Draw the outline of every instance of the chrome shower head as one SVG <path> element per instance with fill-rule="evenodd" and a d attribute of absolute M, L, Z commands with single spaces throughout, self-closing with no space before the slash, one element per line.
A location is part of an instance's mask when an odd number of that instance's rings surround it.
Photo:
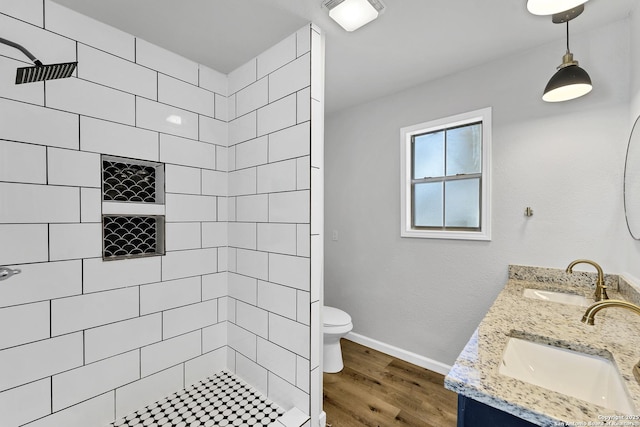
<path fill-rule="evenodd" d="M 40 61 L 24 47 L 14 42 L 1 38 L 0 39 L 0 43 L 4 44 L 19 50 L 34 62 L 35 66 L 17 68 L 16 80 L 15 83 L 18 84 L 28 83 L 55 79 L 66 78 L 71 76 L 76 68 L 78 62 L 61 63 L 57 64 L 45 65 Z"/>

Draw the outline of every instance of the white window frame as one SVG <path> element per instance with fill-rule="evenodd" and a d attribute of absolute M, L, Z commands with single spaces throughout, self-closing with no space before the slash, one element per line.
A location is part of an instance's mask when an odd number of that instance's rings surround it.
<path fill-rule="evenodd" d="M 401 237 L 418 238 L 449 239 L 491 241 L 491 145 L 492 107 L 488 107 L 403 128 L 400 130 L 401 144 Z M 411 163 L 411 143 L 413 136 L 482 121 L 482 169 L 481 190 L 480 231 L 444 230 L 429 230 L 412 228 Z"/>

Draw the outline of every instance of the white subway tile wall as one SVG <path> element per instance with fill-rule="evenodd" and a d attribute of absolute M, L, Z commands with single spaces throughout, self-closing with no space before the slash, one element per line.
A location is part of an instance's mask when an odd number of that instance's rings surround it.
<path fill-rule="evenodd" d="M 101 168 L 99 155 L 95 153 L 49 147 L 47 150 L 47 168 L 48 184 L 53 185 L 59 185 L 100 188 L 101 184 L 100 172 Z"/>
<path fill-rule="evenodd" d="M 78 134 L 79 120 L 78 115 L 68 112 L 51 109 L 7 99 L 0 98 L 0 117 L 2 117 L 2 139 L 48 146 L 75 149 L 79 148 L 79 138 Z M 13 66 L 10 71 L 12 75 L 16 75 Z M 44 93 L 44 86 L 40 86 L 43 93 Z M 2 63 L 3 68 L 8 64 Z M 34 123 L 39 124 L 34 127 Z"/>
<path fill-rule="evenodd" d="M 45 417 L 39 419 L 32 423 L 28 423 L 29 427 L 57 427 L 61 426 L 70 427 L 85 427 L 91 425 L 106 425 L 109 421 L 113 419 L 113 409 L 115 405 L 114 392 L 108 392 L 101 395 Z"/>
<path fill-rule="evenodd" d="M 288 64 L 296 58 L 297 34 L 291 36 L 286 38 L 261 54 L 256 58 L 257 66 L 257 78 L 260 79 L 264 76 L 268 75 L 278 69 Z M 310 75 L 308 67 L 305 73 Z"/>
<path fill-rule="evenodd" d="M 321 134 L 313 130 L 323 122 L 312 123 L 312 110 L 320 111 L 322 104 L 312 98 L 314 76 L 322 74 L 320 32 L 310 24 L 227 76 L 47 0 L 0 1 L 0 24 L 9 38 L 27 46 L 48 46 L 47 62 L 80 61 L 74 78 L 16 86 L 12 84 L 15 68 L 29 63 L 20 53 L 0 44 L 0 232 L 0 265 L 23 270 L 0 286 L 0 324 L 12 326 L 0 330 L 0 409 L 3 427 L 35 427 L 103 425 L 216 372 L 229 368 L 287 410 L 294 406 L 306 413 L 320 408 L 313 402 L 321 398 L 321 387 L 312 389 L 313 372 L 318 373 L 319 343 L 311 344 L 312 330 L 319 330 L 319 310 L 310 309 L 318 301 L 321 282 L 310 277 L 323 255 L 311 246 L 322 229 L 312 223 L 322 210 L 321 199 L 313 196 L 312 168 L 321 171 L 322 164 L 313 157 L 322 151 Z M 165 163 L 166 256 L 103 262 L 101 215 L 107 207 L 101 197 L 101 153 Z"/>
<path fill-rule="evenodd" d="M 85 362 L 90 363 L 145 346 L 162 340 L 161 331 L 162 316 L 159 312 L 151 315 L 138 317 L 129 320 L 108 324 L 85 331 Z"/>
<path fill-rule="evenodd" d="M 303 119 L 310 120 L 311 128 L 311 167 L 310 172 L 317 171 L 316 177 L 322 180 L 311 182 L 311 175 L 307 178 L 313 194 L 311 202 L 311 245 L 310 249 L 311 275 L 311 290 L 309 295 L 310 304 L 306 304 L 305 298 L 300 298 L 302 291 L 298 291 L 300 308 L 298 321 L 310 325 L 310 376 L 309 383 L 311 391 L 310 408 L 311 417 L 319 417 L 322 411 L 323 398 L 322 389 L 322 374 L 321 363 L 323 339 L 321 319 L 323 286 L 324 221 L 319 219 L 324 213 L 324 192 L 323 188 L 324 168 L 324 36 L 320 30 L 315 24 L 311 24 L 309 45 L 313 47 L 311 51 L 311 87 L 298 92 L 298 100 L 303 92 L 306 99 L 311 99 L 309 103 L 302 103 Z M 298 102 L 298 121 L 302 120 L 300 114 L 300 102 Z M 300 381 L 303 385 L 306 380 Z M 302 54 L 299 49 L 298 55 Z"/>
<path fill-rule="evenodd" d="M 265 136 L 241 143 L 230 149 L 235 151 L 235 169 L 241 169 L 267 163 L 268 142 L 268 138 Z"/>
<path fill-rule="evenodd" d="M 42 27 L 43 23 L 42 4 L 42 0 L 25 0 L 17 2 L 3 2 L 4 13 L 38 26 Z"/>
<path fill-rule="evenodd" d="M 133 61 L 135 57 L 135 38 L 131 35 L 99 22 L 91 18 L 81 15 L 55 3 L 50 0 L 45 0 L 45 7 L 46 17 L 45 22 L 47 30 L 57 33 L 118 56 Z"/>
<path fill-rule="evenodd" d="M 265 106 L 258 110 L 257 115 L 257 135 L 260 136 L 281 130 L 294 125 L 297 123 L 297 95 L 294 93 Z"/>
<path fill-rule="evenodd" d="M 15 264 L 33 262 L 48 261 L 48 226 L 45 224 L 0 224 L 0 233 L 5 244 L 0 245 L 0 258 L 3 264 Z M 15 290 L 14 293 L 19 293 L 19 290 Z M 3 300 L 0 304 L 5 304 Z"/>
<path fill-rule="evenodd" d="M 201 278 L 196 276 L 182 279 L 160 282 L 141 286 L 140 291 L 140 306 L 141 314 L 155 313 L 174 308 L 194 304 L 200 301 L 201 287 Z"/>
<path fill-rule="evenodd" d="M 40 417 L 44 417 L 50 413 L 51 401 L 51 382 L 50 377 L 42 380 L 33 382 L 4 392 L 0 395 L 0 410 L 3 414 L 3 422 L 9 425 L 21 425 L 31 420 L 33 416 Z"/>
<path fill-rule="evenodd" d="M 236 113 L 239 117 L 243 115 L 267 104 L 269 96 L 269 78 L 262 78 L 236 93 Z"/>
<path fill-rule="evenodd" d="M 39 46 L 39 49 L 45 48 L 47 52 L 47 58 L 46 63 L 57 63 L 68 62 L 75 58 L 76 45 L 75 41 L 50 31 L 42 31 L 42 27 L 36 27 L 30 24 L 26 25 L 22 20 L 12 18 L 9 14 L 0 14 L 0 25 L 3 29 L 3 33 L 10 34 L 12 41 L 18 40 L 20 44 L 34 50 L 31 46 Z M 0 54 L 12 58 L 22 61 L 26 63 L 31 63 L 22 52 L 9 46 L 3 45 L 0 49 Z M 42 15 L 42 5 L 38 5 L 37 8 Z"/>
<path fill-rule="evenodd" d="M 10 281 L 3 284 L 12 286 L 0 286 L 0 307 L 6 307 L 40 301 L 45 301 L 80 294 L 82 290 L 82 263 L 79 259 L 74 261 L 52 262 L 37 263 L 25 265 L 16 265 L 12 267 L 24 270 L 29 268 L 29 275 L 20 274 L 12 277 Z M 21 241 L 20 233 L 23 227 L 33 227 L 30 225 L 24 226 L 0 225 L 0 233 L 8 242 Z M 34 242 L 34 246 L 44 248 L 45 254 L 47 250 L 46 242 Z M 14 237 L 8 233 L 16 227 L 19 234 Z M 44 233 L 46 240 L 46 225 L 43 225 Z M 2 254 L 2 259 L 6 259 L 6 255 Z M 2 247 L 12 245 L 0 245 Z"/>
<path fill-rule="evenodd" d="M 228 98 L 220 95 L 216 92 L 215 99 L 215 118 L 219 120 L 225 121 L 225 122 L 229 120 L 228 108 Z"/>
<path fill-rule="evenodd" d="M 197 222 L 187 222 L 183 223 L 178 222 L 166 224 L 166 231 L 165 229 L 167 245 L 166 248 L 168 251 L 194 249 L 201 248 L 201 223 Z"/>
<path fill-rule="evenodd" d="M 178 365 L 146 377 L 141 380 L 132 383 L 117 389 L 115 395 L 116 409 L 117 407 L 116 419 L 129 414 L 155 401 L 159 397 L 171 394 L 182 387 L 183 381 L 183 367 Z M 156 399 L 150 398 L 148 396 L 156 396 Z"/>
<path fill-rule="evenodd" d="M 190 360 L 185 363 L 185 383 L 189 384 L 193 384 L 201 380 L 206 377 L 211 375 L 211 372 L 219 372 L 226 369 L 226 360 L 227 358 L 226 347 L 221 347 L 211 351 L 203 350 L 203 355 Z M 226 340 L 226 332 L 225 334 L 225 342 Z M 172 391 L 175 393 L 176 389 Z"/>
<path fill-rule="evenodd" d="M 244 115 L 240 116 L 229 122 L 228 137 L 229 146 L 255 138 L 257 136 L 256 123 L 256 112 L 252 111 Z M 236 165 L 233 162 L 232 165 Z"/>
<path fill-rule="evenodd" d="M 313 370 L 319 373 L 319 356 L 311 357 L 310 348 L 321 351 L 321 342 L 311 344 L 312 329 L 321 330 L 319 309 L 312 316 L 311 304 L 319 304 L 320 290 L 311 290 L 311 283 L 321 287 L 320 277 L 312 281 L 312 230 L 322 234 L 322 224 L 312 224 L 313 212 L 322 211 L 322 197 L 310 198 L 314 188 L 311 178 L 313 154 L 322 152 L 322 133 L 312 133 L 314 126 L 322 126 L 322 117 L 318 115 L 319 124 L 311 122 L 311 86 L 314 75 L 322 75 L 322 55 L 313 56 L 311 50 L 321 50 L 322 37 L 314 26 L 304 28 L 245 64 L 229 75 L 229 249 L 229 345 L 231 349 L 229 367 L 284 408 L 297 407 L 314 419 L 319 415 L 321 396 L 321 383 L 315 390 L 310 387 Z"/>
<path fill-rule="evenodd" d="M 46 155 L 47 151 L 45 147 L 36 145 L 24 144 L 8 141 L 0 141 L 0 181 L 9 182 L 18 182 L 40 184 L 46 184 L 47 175 L 46 164 Z"/>
<path fill-rule="evenodd" d="M 160 162 L 173 163 L 188 166 L 206 169 L 215 169 L 216 152 L 215 145 L 184 138 L 168 135 L 160 135 Z"/>
<path fill-rule="evenodd" d="M 197 140 L 198 136 L 198 115 L 171 105 L 164 104 L 138 97 L 136 100 L 136 109 L 135 114 L 136 122 L 136 126 L 141 128 L 159 132 L 163 135 L 168 134 L 180 136 Z"/>
<path fill-rule="evenodd" d="M 0 199 L 4 202 L 0 206 L 0 223 L 75 223 L 80 221 L 80 192 L 79 187 L 22 184 L 18 183 L 0 183 Z"/>
<path fill-rule="evenodd" d="M 228 137 L 228 127 L 226 121 L 221 120 L 204 116 L 200 116 L 199 131 L 200 129 L 200 141 L 226 146 Z"/>
<path fill-rule="evenodd" d="M 197 195 L 201 194 L 201 177 L 202 173 L 201 169 L 193 167 L 189 167 L 167 164 L 165 167 L 165 188 L 166 192 L 171 193 L 192 194 Z"/>
<path fill-rule="evenodd" d="M 135 350 L 90 364 L 86 364 L 82 367 L 57 374 L 52 377 L 52 395 L 53 413 L 70 406 L 137 380 L 140 375 L 140 363 L 139 350 Z"/>
<path fill-rule="evenodd" d="M 47 85 L 46 98 L 46 106 L 56 109 L 124 124 L 134 125 L 136 117 L 136 96 L 119 90 L 97 84 L 88 80 L 74 79 L 70 79 Z"/>
<path fill-rule="evenodd" d="M 100 153 L 132 158 L 155 161 L 159 161 L 159 136 L 157 132 L 150 131 L 134 127 L 83 116 L 80 117 L 80 138 L 81 142 L 80 147 L 81 151 Z"/>
<path fill-rule="evenodd" d="M 6 96 L 16 100 L 32 104 L 44 105 L 44 92 L 42 89 L 44 83 L 40 82 L 35 82 L 28 87 L 27 90 L 22 90 L 19 85 L 15 85 L 15 70 L 20 67 L 29 66 L 28 62 L 14 60 L 14 59 L 4 57 L 0 57 L 0 81 L 0 89 Z"/>
<path fill-rule="evenodd" d="M 222 98 L 226 99 L 228 92 L 228 79 L 226 75 L 203 65 L 200 65 L 199 78 L 199 86 L 210 91 L 220 95 Z"/>
<path fill-rule="evenodd" d="M 82 333 L 75 333 L 49 339 L 36 341 L 28 344 L 7 348 L 0 353 L 0 390 L 4 391 L 34 381 L 46 378 L 59 373 L 81 367 L 83 363 L 82 349 L 83 351 Z"/>
<path fill-rule="evenodd" d="M 40 303 L 26 304 L 7 308 L 0 311 L 0 324 L 5 325 L 11 325 L 14 327 L 3 327 L 0 331 L 0 347 L 5 348 L 11 347 L 43 339 L 49 338 L 49 327 L 50 311 L 48 302 L 38 302 Z"/>
<path fill-rule="evenodd" d="M 89 257 L 100 257 L 102 252 L 102 229 L 100 223 L 84 223 L 78 224 L 75 223 L 71 224 L 49 224 L 49 257 L 51 261 L 55 261 L 73 259 L 79 259 Z"/>
<path fill-rule="evenodd" d="M 158 73 L 128 60 L 119 57 L 85 45 L 86 44 L 78 43 L 78 62 L 83 65 L 78 70 L 78 77 L 98 83 L 140 96 L 151 99 L 157 99 L 158 95 L 157 91 L 158 87 Z"/>
<path fill-rule="evenodd" d="M 133 286 L 160 281 L 161 261 L 159 257 L 150 257 L 127 260 L 126 263 L 116 262 L 103 262 L 101 258 L 84 259 L 82 274 L 84 294 L 88 293 Z"/>
<path fill-rule="evenodd" d="M 136 62 L 146 67 L 156 70 L 160 73 L 177 78 L 194 85 L 198 84 L 199 65 L 196 63 L 167 50 L 152 44 L 142 39 L 136 38 L 135 53 L 136 51 Z"/>

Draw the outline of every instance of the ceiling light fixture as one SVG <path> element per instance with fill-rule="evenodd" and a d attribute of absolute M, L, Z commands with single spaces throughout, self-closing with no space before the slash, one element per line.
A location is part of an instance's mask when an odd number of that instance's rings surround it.
<path fill-rule="evenodd" d="M 571 9 L 583 4 L 589 0 L 528 0 L 527 4 L 527 8 L 529 12 L 535 15 L 551 15 Z"/>
<path fill-rule="evenodd" d="M 351 32 L 376 19 L 380 13 L 384 10 L 385 6 L 380 0 L 327 0 L 322 4 L 329 9 L 329 16 L 347 31 Z"/>
<path fill-rule="evenodd" d="M 544 91 L 542 99 L 547 102 L 561 102 L 577 98 L 587 94 L 592 90 L 592 83 L 590 77 L 586 71 L 578 66 L 578 61 L 574 60 L 569 48 L 569 22 L 567 19 L 567 49 L 562 61 L 562 64 L 557 67 L 558 70 L 550 79 Z"/>

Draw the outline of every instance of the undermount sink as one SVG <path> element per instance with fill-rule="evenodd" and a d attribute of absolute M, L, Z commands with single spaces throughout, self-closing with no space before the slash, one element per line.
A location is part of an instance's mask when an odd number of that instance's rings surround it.
<path fill-rule="evenodd" d="M 587 401 L 612 410 L 627 414 L 636 414 L 635 409 L 616 367 L 610 360 L 600 357 L 581 353 L 570 350 L 530 341 L 523 339 L 511 337 L 508 341 L 503 354 L 503 358 L 499 368 L 499 373 L 528 383 Z"/>
<path fill-rule="evenodd" d="M 585 297 L 580 295 L 535 289 L 526 288 L 523 293 L 524 297 L 546 301 L 581 306 L 588 307 L 593 301 Z"/>

